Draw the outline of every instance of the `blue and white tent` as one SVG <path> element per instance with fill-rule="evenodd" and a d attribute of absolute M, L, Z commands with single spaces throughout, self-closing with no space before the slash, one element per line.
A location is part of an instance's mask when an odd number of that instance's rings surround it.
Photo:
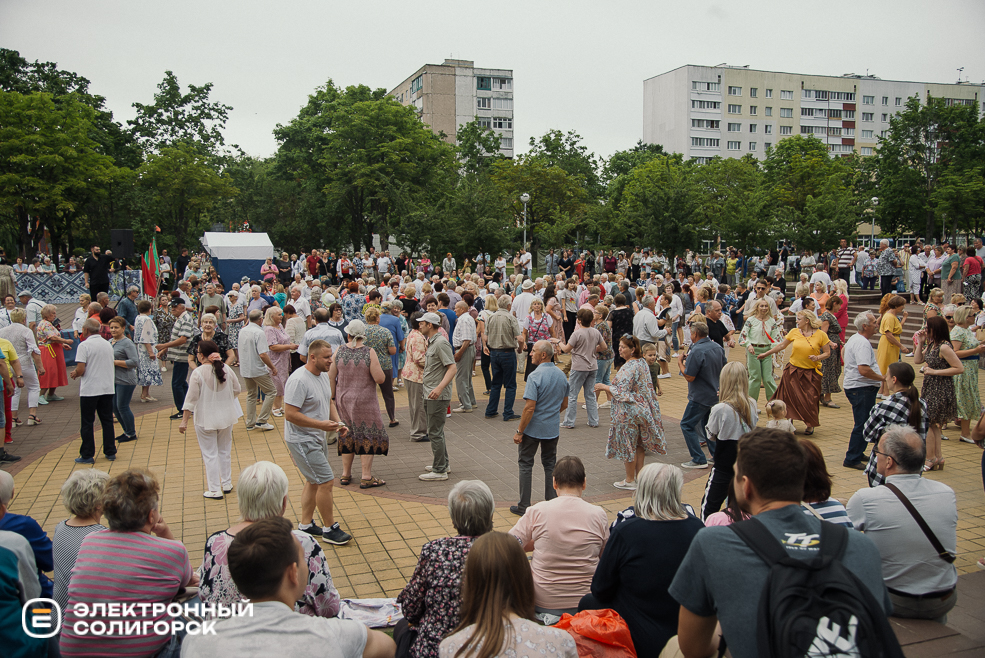
<path fill-rule="evenodd" d="M 227 290 L 234 283 L 238 283 L 244 276 L 257 281 L 260 277 L 260 270 L 266 259 L 274 256 L 273 246 L 266 233 L 239 233 L 205 232 L 202 243 Z"/>

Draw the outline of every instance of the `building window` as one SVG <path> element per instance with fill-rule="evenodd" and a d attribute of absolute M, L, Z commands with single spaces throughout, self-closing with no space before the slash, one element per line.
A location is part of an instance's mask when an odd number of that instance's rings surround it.
<path fill-rule="evenodd" d="M 842 110 L 842 118 L 844 119 L 848 119 L 852 120 L 855 118 L 855 114 L 856 114 L 855 110 Z"/>
<path fill-rule="evenodd" d="M 861 155 L 864 156 L 869 156 L 873 155 L 873 148 L 871 147 L 861 147 Z"/>
<path fill-rule="evenodd" d="M 710 163 L 714 158 L 712 157 L 694 157 L 690 159 L 697 164 L 701 165 Z"/>
<path fill-rule="evenodd" d="M 885 113 L 884 112 L 881 116 L 881 120 L 882 122 L 886 122 L 888 121 L 888 117 L 889 115 Z"/>
<path fill-rule="evenodd" d="M 423 83 L 423 74 L 414 79 L 411 83 L 410 89 L 410 93 L 413 94 L 422 89 Z"/>
<path fill-rule="evenodd" d="M 481 97 L 477 97 L 477 109 L 486 110 L 491 109 L 491 98 Z"/>
<path fill-rule="evenodd" d="M 841 129 L 843 130 L 842 134 L 845 136 L 850 137 L 854 137 L 855 135 L 855 128 L 845 128 Z"/>
<path fill-rule="evenodd" d="M 815 108 L 811 108 L 801 107 L 801 117 L 811 117 L 815 116 Z M 820 116 L 820 111 L 818 113 Z"/>
<path fill-rule="evenodd" d="M 749 113 L 752 115 L 756 115 L 758 110 L 758 106 L 750 106 L 749 109 Z"/>
<path fill-rule="evenodd" d="M 713 129 L 720 129 L 720 120 L 691 119 L 692 128 Z"/>
<path fill-rule="evenodd" d="M 492 89 L 490 77 L 476 76 L 476 86 L 477 90 L 484 90 L 488 91 Z"/>
<path fill-rule="evenodd" d="M 757 124 L 750 124 L 749 127 L 749 132 L 752 133 L 756 133 L 757 131 Z"/>
<path fill-rule="evenodd" d="M 758 93 L 758 88 L 750 88 L 749 93 L 750 91 L 750 97 L 755 98 L 757 97 Z"/>
<path fill-rule="evenodd" d="M 773 134 L 773 125 L 771 124 L 766 124 L 764 127 L 764 133 L 770 135 L 768 134 Z"/>
<path fill-rule="evenodd" d="M 513 149 L 513 138 L 509 138 L 501 137 L 500 142 L 501 149 Z"/>
<path fill-rule="evenodd" d="M 494 117 L 492 120 L 492 127 L 496 129 L 512 130 L 513 126 L 512 122 L 512 118 L 500 117 Z"/>
<path fill-rule="evenodd" d="M 765 116 L 772 116 L 772 110 L 773 108 L 769 106 L 768 106 L 766 107 L 765 108 Z"/>
<path fill-rule="evenodd" d="M 485 117 L 477 117 L 476 119 L 477 125 L 481 128 L 487 129 L 491 129 L 492 125 L 492 121 L 491 118 Z"/>
<path fill-rule="evenodd" d="M 766 89 L 765 92 L 765 97 L 768 98 L 772 98 L 773 96 L 773 90 L 771 89 Z"/>
<path fill-rule="evenodd" d="M 883 98 L 882 96 L 882 105 L 884 106 L 888 106 L 889 104 L 889 97 L 884 96 Z"/>
<path fill-rule="evenodd" d="M 855 94 L 852 92 L 829 92 L 829 99 L 833 101 L 855 101 Z"/>
<path fill-rule="evenodd" d="M 728 132 L 741 132 L 741 123 L 728 123 L 728 124 L 727 128 Z"/>
<path fill-rule="evenodd" d="M 770 147 L 771 149 L 772 143 L 770 142 L 765 142 L 764 145 L 764 150 L 769 151 Z"/>
<path fill-rule="evenodd" d="M 757 148 L 757 142 L 749 142 L 749 145 L 748 150 L 751 151 L 755 151 Z"/>
<path fill-rule="evenodd" d="M 861 130 L 861 134 L 860 135 L 862 139 L 873 139 L 873 130 Z"/>
<path fill-rule="evenodd" d="M 732 86 L 728 86 L 728 95 L 733 96 L 742 96 L 742 87 Z"/>
<path fill-rule="evenodd" d="M 827 136 L 842 136 L 842 128 L 838 127 L 829 127 L 827 130 Z"/>
<path fill-rule="evenodd" d="M 803 89 L 802 92 L 802 98 L 805 99 L 813 99 L 814 97 L 814 90 L 807 89 Z"/>
<path fill-rule="evenodd" d="M 828 147 L 829 152 L 836 153 L 846 153 L 853 152 L 854 149 L 852 145 L 834 144 L 829 144 Z"/>
<path fill-rule="evenodd" d="M 862 119 L 860 120 L 870 122 L 874 120 L 874 113 L 868 112 L 863 112 L 862 115 Z"/>
<path fill-rule="evenodd" d="M 874 96 L 863 95 L 863 99 L 862 104 L 869 105 L 873 105 L 874 103 Z"/>
<path fill-rule="evenodd" d="M 880 133 L 880 137 L 884 139 L 888 136 L 888 131 L 886 130 L 882 130 Z"/>
<path fill-rule="evenodd" d="M 742 114 L 742 106 L 740 105 L 730 104 L 726 107 L 729 114 Z"/>
<path fill-rule="evenodd" d="M 720 83 L 716 82 L 710 82 L 692 81 L 692 90 L 698 91 L 719 92 L 720 94 Z"/>
<path fill-rule="evenodd" d="M 902 104 L 902 98 L 900 97 L 896 97 L 895 100 L 895 106 L 900 107 Z"/>
<path fill-rule="evenodd" d="M 720 110 L 721 102 L 714 101 L 710 101 L 692 100 L 691 105 L 692 109 L 699 109 Z"/>
<path fill-rule="evenodd" d="M 780 108 L 780 118 L 793 118 L 793 108 Z"/>
<path fill-rule="evenodd" d="M 512 90 L 512 79 L 508 78 L 492 78 L 492 90 L 503 91 L 508 91 Z"/>
<path fill-rule="evenodd" d="M 780 126 L 780 135 L 791 135 L 792 133 L 792 126 Z"/>
<path fill-rule="evenodd" d="M 741 150 L 741 141 L 727 141 L 727 149 L 736 151 Z"/>
<path fill-rule="evenodd" d="M 793 100 L 794 96 L 792 90 L 781 90 L 780 100 Z"/>
<path fill-rule="evenodd" d="M 718 148 L 720 145 L 720 139 L 714 138 L 709 138 L 691 137 L 691 143 L 692 147 L 711 147 Z"/>
<path fill-rule="evenodd" d="M 513 99 L 509 98 L 492 98 L 492 109 L 497 110 L 513 110 Z"/>

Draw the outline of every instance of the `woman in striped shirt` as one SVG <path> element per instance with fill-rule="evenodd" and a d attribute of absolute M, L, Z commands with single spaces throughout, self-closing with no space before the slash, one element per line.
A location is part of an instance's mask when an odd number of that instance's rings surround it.
<path fill-rule="evenodd" d="M 843 503 L 831 497 L 831 477 L 827 470 L 823 456 L 817 445 L 811 440 L 805 439 L 800 441 L 805 450 L 807 458 L 807 468 L 802 505 L 806 514 L 813 515 L 821 520 L 852 528 L 853 527 Z"/>

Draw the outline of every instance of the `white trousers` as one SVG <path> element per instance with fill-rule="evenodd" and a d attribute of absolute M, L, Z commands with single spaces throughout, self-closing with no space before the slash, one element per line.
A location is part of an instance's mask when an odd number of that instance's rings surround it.
<path fill-rule="evenodd" d="M 22 389 L 27 391 L 28 408 L 36 408 L 38 405 L 38 400 L 40 392 L 40 387 L 38 375 L 33 363 L 28 356 L 28 359 L 21 360 L 22 366 L 22 372 L 25 384 L 24 389 L 15 386 L 14 393 L 11 400 L 11 409 L 14 413 L 18 412 Z M 27 366 L 29 360 L 31 365 Z"/>
<path fill-rule="evenodd" d="M 214 492 L 230 489 L 232 485 L 231 474 L 231 460 L 232 426 L 217 430 L 211 430 L 195 425 L 195 430 L 202 454 L 205 467 L 208 490 Z"/>

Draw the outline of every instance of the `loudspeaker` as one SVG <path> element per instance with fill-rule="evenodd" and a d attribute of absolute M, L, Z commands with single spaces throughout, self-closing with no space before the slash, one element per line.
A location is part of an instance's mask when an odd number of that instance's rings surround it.
<path fill-rule="evenodd" d="M 134 250 L 133 231 L 125 229 L 111 229 L 111 250 L 114 258 L 130 258 L 134 257 Z"/>

